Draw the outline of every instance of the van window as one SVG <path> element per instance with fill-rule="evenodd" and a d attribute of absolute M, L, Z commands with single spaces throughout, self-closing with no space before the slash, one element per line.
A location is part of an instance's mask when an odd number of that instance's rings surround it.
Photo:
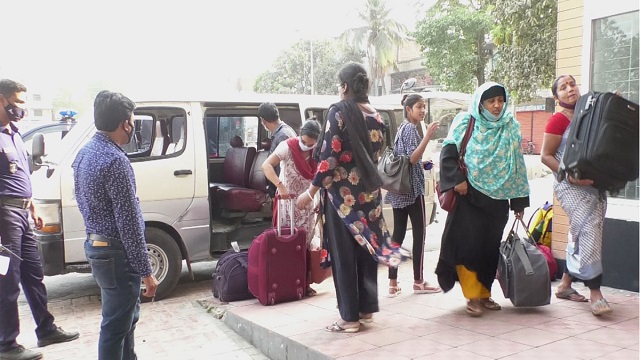
<path fill-rule="evenodd" d="M 208 152 L 209 158 L 221 158 L 225 157 L 226 153 L 231 146 L 229 141 L 235 136 L 239 136 L 243 141 L 246 147 L 257 147 L 258 139 L 259 123 L 258 119 L 255 115 L 249 116 L 223 116 L 207 115 L 205 118 L 205 126 L 207 134 Z"/>
<path fill-rule="evenodd" d="M 171 156 L 181 153 L 185 147 L 186 124 L 184 110 L 179 108 L 167 108 L 147 109 L 143 108 L 135 111 L 134 116 L 135 122 L 134 135 L 129 143 L 123 146 L 123 148 L 129 157 L 133 160 L 139 161 L 144 159 Z"/>

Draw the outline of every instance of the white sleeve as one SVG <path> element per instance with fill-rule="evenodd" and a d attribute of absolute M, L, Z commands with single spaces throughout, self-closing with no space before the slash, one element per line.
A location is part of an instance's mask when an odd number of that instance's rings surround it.
<path fill-rule="evenodd" d="M 274 148 L 273 154 L 275 154 L 282 161 L 286 160 L 290 154 L 289 149 L 289 147 L 286 141 L 282 141 L 282 142 L 278 144 L 278 145 L 275 150 Z"/>

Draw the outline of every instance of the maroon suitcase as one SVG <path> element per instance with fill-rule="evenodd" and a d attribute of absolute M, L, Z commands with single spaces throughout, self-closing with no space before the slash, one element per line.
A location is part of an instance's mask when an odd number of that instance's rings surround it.
<path fill-rule="evenodd" d="M 259 301 L 263 305 L 272 305 L 283 302 L 299 300 L 304 297 L 306 286 L 307 267 L 306 262 L 306 229 L 301 228 L 280 229 L 281 220 L 276 227 L 268 229 L 253 240 L 248 252 L 248 269 L 247 273 L 249 290 Z M 291 211 L 294 200 L 277 200 L 280 204 L 288 201 Z M 290 224 L 293 224 L 293 211 L 290 212 Z M 285 211 L 278 211 L 279 215 Z"/>

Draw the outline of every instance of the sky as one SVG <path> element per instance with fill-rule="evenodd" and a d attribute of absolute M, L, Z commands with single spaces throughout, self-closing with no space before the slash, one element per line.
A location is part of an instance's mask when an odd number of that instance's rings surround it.
<path fill-rule="evenodd" d="M 321 39 L 337 36 L 346 29 L 358 26 L 357 9 L 362 8 L 365 0 L 275 0 L 213 1 L 183 0 L 171 2 L 142 0 L 113 0 L 109 1 L 79 0 L 19 0 L 3 8 L 2 25 L 5 32 L 3 44 L 0 50 L 0 78 L 12 78 L 45 93 L 55 92 L 64 87 L 72 94 L 86 92 L 89 87 L 107 87 L 116 92 L 143 94 L 164 89 L 198 89 L 229 88 L 230 79 L 253 77 L 269 68 L 279 53 L 301 39 Z M 433 4 L 434 0 L 386 0 L 391 17 L 412 28 L 416 21 L 417 12 L 416 1 Z"/>

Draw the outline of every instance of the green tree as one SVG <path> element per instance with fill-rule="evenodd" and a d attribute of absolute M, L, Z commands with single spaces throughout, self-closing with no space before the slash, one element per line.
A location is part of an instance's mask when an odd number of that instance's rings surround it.
<path fill-rule="evenodd" d="M 416 30 L 413 35 L 422 49 L 425 60 L 424 64 L 436 83 L 441 85 L 447 90 L 467 92 L 472 92 L 477 85 L 485 82 L 487 63 L 491 60 L 490 40 L 489 33 L 493 27 L 493 23 L 486 10 L 479 3 L 470 1 L 466 2 L 453 0 L 440 0 L 427 12 L 424 18 L 417 23 Z"/>
<path fill-rule="evenodd" d="M 350 61 L 361 62 L 364 55 L 362 52 L 346 46 L 336 40 L 323 40 L 321 41 L 313 41 L 313 51 L 311 51 L 311 43 L 307 41 L 300 41 L 287 50 L 282 52 L 273 63 L 272 69 L 259 75 L 254 84 L 254 91 L 261 93 L 299 94 L 311 94 L 311 54 L 313 53 L 313 62 L 314 93 L 324 95 L 336 95 L 337 72 L 341 66 Z"/>
<path fill-rule="evenodd" d="M 557 17 L 557 0 L 487 0 L 491 5 L 491 14 L 497 24 L 492 31 L 493 42 L 497 45 L 495 66 L 490 78 L 505 85 L 516 100 L 525 101 L 535 97 L 538 90 L 544 88 L 549 88 L 555 76 Z"/>
<path fill-rule="evenodd" d="M 390 9 L 387 9 L 383 0 L 367 0 L 363 10 L 358 11 L 359 18 L 364 22 L 363 26 L 358 27 L 346 30 L 341 36 L 343 40 L 356 47 L 365 49 L 366 54 L 369 67 L 370 83 L 372 92 L 376 84 L 380 84 L 385 94 L 386 88 L 384 78 L 389 69 L 393 68 L 397 68 L 397 50 L 408 38 L 407 30 L 405 26 L 392 19 L 389 18 Z"/>

